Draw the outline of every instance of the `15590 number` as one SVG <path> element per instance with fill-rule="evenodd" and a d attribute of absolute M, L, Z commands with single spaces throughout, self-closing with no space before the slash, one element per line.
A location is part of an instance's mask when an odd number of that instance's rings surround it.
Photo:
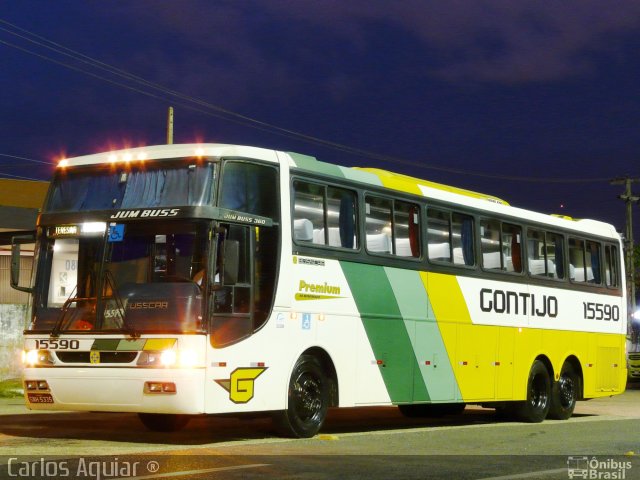
<path fill-rule="evenodd" d="M 76 350 L 80 348 L 80 344 L 79 340 L 75 339 L 36 339 L 36 349 L 40 349 L 61 350 Z"/>
<path fill-rule="evenodd" d="M 615 321 L 619 321 L 620 315 L 619 307 L 616 305 L 603 304 L 591 302 L 583 302 L 584 316 L 585 319 L 594 320 Z"/>

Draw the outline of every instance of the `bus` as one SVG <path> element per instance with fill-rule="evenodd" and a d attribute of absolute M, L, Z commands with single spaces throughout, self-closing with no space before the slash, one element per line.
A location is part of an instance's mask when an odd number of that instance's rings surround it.
<path fill-rule="evenodd" d="M 498 198 L 377 169 L 341 167 L 301 154 L 217 143 L 141 147 L 64 159 L 58 164 L 36 227 L 33 280 L 19 279 L 19 269 L 12 270 L 11 285 L 30 293 L 31 305 L 23 351 L 25 402 L 31 410 L 135 412 L 146 427 L 158 431 L 178 431 L 196 414 L 271 415 L 279 433 L 294 437 L 312 437 L 321 429 L 330 407 L 395 406 L 409 418 L 462 412 L 467 404 L 480 405 L 527 422 L 570 418 L 578 400 L 623 393 L 627 374 L 625 344 L 627 316 L 621 239 L 613 226 L 597 221 L 547 215 L 517 208 Z M 35 239 L 15 237 L 11 249 L 15 265 L 20 255 L 20 245 Z"/>

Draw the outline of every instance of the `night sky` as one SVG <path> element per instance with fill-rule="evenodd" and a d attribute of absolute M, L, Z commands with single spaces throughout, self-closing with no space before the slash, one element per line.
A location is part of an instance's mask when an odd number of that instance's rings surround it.
<path fill-rule="evenodd" d="M 349 166 L 373 166 L 499 196 L 517 206 L 544 212 L 604 220 L 624 229 L 624 203 L 616 197 L 624 188 L 608 184 L 611 178 L 627 175 L 640 177 L 640 1 L 571 0 L 540 2 L 505 0 L 467 1 L 278 0 L 246 1 L 183 0 L 173 1 L 0 0 L 0 177 L 49 179 L 55 160 L 109 149 L 165 143 L 167 107 L 175 107 L 175 143 L 212 142 L 245 144 L 309 154 L 322 160 Z"/>

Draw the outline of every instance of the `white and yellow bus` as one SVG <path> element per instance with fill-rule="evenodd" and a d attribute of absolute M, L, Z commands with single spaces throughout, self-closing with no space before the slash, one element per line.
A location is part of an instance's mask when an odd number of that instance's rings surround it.
<path fill-rule="evenodd" d="M 38 223 L 33 282 L 22 286 L 15 269 L 11 284 L 32 293 L 32 313 L 25 333 L 24 382 L 26 404 L 30 409 L 136 412 L 148 428 L 164 431 L 180 429 L 195 414 L 270 413 L 283 434 L 306 438 L 319 432 L 329 408 L 396 404 L 406 416 L 422 416 L 461 412 L 467 403 L 485 405 L 529 422 L 570 418 L 577 400 L 622 393 L 626 380 L 625 339 L 627 318 L 621 241 L 613 226 L 596 221 L 561 218 L 512 207 L 498 198 L 374 169 L 345 168 L 297 154 L 250 147 L 216 144 L 141 147 L 68 159 L 59 163 Z M 15 238 L 13 256 L 19 258 L 21 238 Z"/>

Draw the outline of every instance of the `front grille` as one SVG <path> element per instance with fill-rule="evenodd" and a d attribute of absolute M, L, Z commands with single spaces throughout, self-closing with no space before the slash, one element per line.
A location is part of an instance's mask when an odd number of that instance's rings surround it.
<path fill-rule="evenodd" d="M 640 360 L 640 353 L 630 353 L 628 356 L 630 360 Z"/>
<path fill-rule="evenodd" d="M 121 364 L 132 363 L 136 358 L 138 352 L 123 352 L 101 351 L 100 354 L 100 364 L 114 363 Z M 90 356 L 90 352 L 56 351 L 56 355 L 62 363 L 91 363 Z"/>

